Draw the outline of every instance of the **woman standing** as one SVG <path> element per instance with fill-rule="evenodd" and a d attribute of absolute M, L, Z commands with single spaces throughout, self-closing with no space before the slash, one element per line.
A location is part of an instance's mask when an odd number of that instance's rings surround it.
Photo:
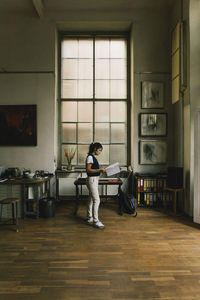
<path fill-rule="evenodd" d="M 100 201 L 100 199 L 98 189 L 98 185 L 99 177 L 101 172 L 105 172 L 105 168 L 100 168 L 99 165 L 97 158 L 94 156 L 96 156 L 100 155 L 103 149 L 103 147 L 100 143 L 96 142 L 97 143 L 91 143 L 89 147 L 89 151 L 88 155 L 86 159 L 86 163 L 87 181 L 87 187 L 89 191 L 89 197 L 87 215 L 87 222 L 89 223 L 93 223 L 93 226 L 102 229 L 104 228 L 104 225 L 99 221 L 98 216 L 98 212 Z"/>

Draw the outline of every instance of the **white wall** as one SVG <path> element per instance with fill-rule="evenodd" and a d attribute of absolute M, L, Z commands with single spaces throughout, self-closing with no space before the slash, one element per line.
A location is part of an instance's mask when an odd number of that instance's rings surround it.
<path fill-rule="evenodd" d="M 27 15 L 7 15 L 5 14 L 0 16 L 0 38 L 1 42 L 0 53 L 0 105 L 25 104 L 37 104 L 37 147 L 0 147 L 0 164 L 9 167 L 29 168 L 33 171 L 38 170 L 46 170 L 52 173 L 55 168 L 54 164 L 55 154 L 54 146 L 55 134 L 55 128 L 54 124 L 55 114 L 55 62 L 54 58 L 55 48 L 55 28 L 49 23 Z"/>
<path fill-rule="evenodd" d="M 37 146 L 19 147 L 0 147 L 0 164 L 9 167 L 29 168 L 33 171 L 38 170 L 47 170 L 50 172 L 54 172 L 54 117 L 55 113 L 54 104 L 54 99 L 52 96 L 54 92 L 54 74 L 8 74 L 6 75 L 0 74 L 0 97 L 2 105 L 21 104 L 21 105 L 28 104 L 37 104 Z"/>

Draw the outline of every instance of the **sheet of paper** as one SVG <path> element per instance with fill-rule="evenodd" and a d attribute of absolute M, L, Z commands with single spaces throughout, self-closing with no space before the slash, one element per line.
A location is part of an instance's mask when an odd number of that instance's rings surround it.
<path fill-rule="evenodd" d="M 120 171 L 119 163 L 117 162 L 105 168 L 107 176 L 109 176 L 119 173 Z"/>

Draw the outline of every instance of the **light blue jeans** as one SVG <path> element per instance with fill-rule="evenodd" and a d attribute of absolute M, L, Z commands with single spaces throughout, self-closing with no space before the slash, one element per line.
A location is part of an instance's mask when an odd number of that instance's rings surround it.
<path fill-rule="evenodd" d="M 89 195 L 88 206 L 87 214 L 88 218 L 93 217 L 94 222 L 97 222 L 98 220 L 98 211 L 100 203 L 100 200 L 98 188 L 99 176 L 88 176 L 86 182 L 87 187 L 89 191 Z"/>

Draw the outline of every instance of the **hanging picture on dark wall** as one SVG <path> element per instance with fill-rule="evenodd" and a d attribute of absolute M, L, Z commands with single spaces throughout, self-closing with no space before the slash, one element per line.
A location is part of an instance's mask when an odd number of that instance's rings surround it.
<path fill-rule="evenodd" d="M 140 124 L 139 123 L 140 132 L 140 136 L 166 136 L 167 134 L 167 114 L 165 113 L 141 113 L 140 116 L 139 120 Z"/>
<path fill-rule="evenodd" d="M 140 164 L 148 164 L 146 165 L 155 164 L 165 164 L 167 160 L 167 148 L 166 141 L 158 140 L 141 140 L 140 143 L 139 151 L 140 155 Z"/>
<path fill-rule="evenodd" d="M 37 134 L 36 130 L 37 126 L 36 115 L 36 105 L 1 105 L 0 108 L 0 146 L 37 146 Z"/>
<path fill-rule="evenodd" d="M 141 107 L 146 109 L 157 108 L 164 108 L 164 83 L 160 82 L 143 81 L 142 84 L 142 100 Z"/>

